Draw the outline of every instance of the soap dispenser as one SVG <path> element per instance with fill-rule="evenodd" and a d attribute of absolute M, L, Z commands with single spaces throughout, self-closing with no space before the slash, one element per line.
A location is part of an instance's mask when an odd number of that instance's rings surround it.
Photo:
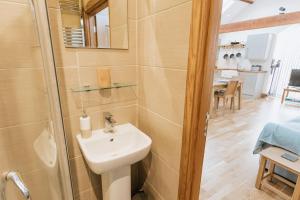
<path fill-rule="evenodd" d="M 82 138 L 88 138 L 92 136 L 91 121 L 90 117 L 87 115 L 85 111 L 84 111 L 83 115 L 80 118 L 80 129 Z"/>

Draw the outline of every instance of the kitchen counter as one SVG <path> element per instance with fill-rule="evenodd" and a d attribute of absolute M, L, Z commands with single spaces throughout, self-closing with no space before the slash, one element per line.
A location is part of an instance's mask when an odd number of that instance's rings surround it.
<path fill-rule="evenodd" d="M 267 71 L 261 71 L 247 70 L 236 69 L 224 68 L 216 68 L 215 71 L 230 70 L 241 72 L 250 73 L 267 73 Z"/>

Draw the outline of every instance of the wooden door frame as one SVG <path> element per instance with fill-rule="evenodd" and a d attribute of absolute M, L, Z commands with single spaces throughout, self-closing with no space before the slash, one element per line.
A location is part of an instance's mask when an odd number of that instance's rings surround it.
<path fill-rule="evenodd" d="M 178 197 L 178 200 L 198 200 L 199 198 L 201 177 L 206 138 L 206 134 L 205 134 L 207 126 L 206 117 L 209 111 L 213 80 L 213 76 L 217 49 L 217 45 L 221 14 L 222 6 L 222 0 L 192 0 L 192 16 L 190 38 L 186 92 L 185 107 L 182 142 L 181 157 Z"/>
<path fill-rule="evenodd" d="M 85 6 L 87 7 L 82 9 L 83 15 L 83 23 L 85 35 L 85 45 L 89 47 L 96 48 L 98 47 L 98 39 L 97 32 L 94 32 L 94 27 L 96 27 L 97 26 L 96 21 L 96 17 L 95 15 L 102 10 L 109 6 L 108 0 L 92 0 Z"/>

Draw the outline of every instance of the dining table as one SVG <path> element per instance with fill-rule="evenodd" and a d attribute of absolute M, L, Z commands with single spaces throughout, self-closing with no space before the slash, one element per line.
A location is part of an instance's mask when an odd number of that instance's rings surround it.
<path fill-rule="evenodd" d="M 211 97 L 210 113 L 213 114 L 214 114 L 216 110 L 215 106 L 214 97 L 215 91 L 222 90 L 222 89 L 226 89 L 228 85 L 228 82 L 234 80 L 238 80 L 237 92 L 238 98 L 238 110 L 242 109 L 241 108 L 242 94 L 242 89 L 243 81 L 239 79 L 215 79 L 213 83 L 212 98 Z"/>

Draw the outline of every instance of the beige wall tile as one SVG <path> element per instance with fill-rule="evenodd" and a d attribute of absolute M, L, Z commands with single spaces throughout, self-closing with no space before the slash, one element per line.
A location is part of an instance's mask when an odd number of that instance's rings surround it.
<path fill-rule="evenodd" d="M 122 25 L 124 26 L 120 26 L 113 28 L 110 29 L 111 40 L 110 40 L 112 49 L 113 48 L 121 48 L 127 49 L 128 47 L 128 28 L 127 24 Z"/>
<path fill-rule="evenodd" d="M 80 148 L 76 139 L 76 135 L 80 133 L 80 128 L 79 121 L 80 115 L 76 115 L 72 117 L 66 117 L 63 119 L 64 123 L 64 128 L 65 130 L 67 147 L 68 157 L 70 159 L 74 159 L 74 158 L 82 156 L 80 149 Z"/>
<path fill-rule="evenodd" d="M 139 101 L 140 105 L 147 108 L 153 112 L 157 113 L 163 117 L 182 126 L 183 122 L 183 118 L 184 104 L 185 94 L 186 74 L 186 70 L 168 69 L 161 68 L 157 67 L 141 67 L 139 76 L 140 80 L 139 93 Z"/>
<path fill-rule="evenodd" d="M 39 159 L 35 151 L 34 152 L 33 144 L 35 140 L 48 126 L 48 122 L 39 122 L 41 123 L 36 123 L 25 125 L 21 125 L 12 127 L 2 128 L 0 130 L 0 156 L 1 160 L 0 171 L 16 170 L 22 173 L 28 173 L 32 171 L 38 170 L 42 168 L 42 163 Z"/>
<path fill-rule="evenodd" d="M 1 1 L 6 2 L 17 3 L 24 4 L 28 4 L 28 1 L 26 0 L 0 0 Z"/>
<path fill-rule="evenodd" d="M 98 86 L 97 75 L 97 70 L 100 69 L 110 69 L 111 71 L 111 82 L 114 83 L 121 83 L 136 84 L 137 80 L 137 75 L 136 73 L 138 69 L 137 66 L 110 66 L 104 67 L 98 66 L 94 66 L 92 67 L 81 67 L 80 70 L 79 69 L 81 85 L 83 85 Z"/>
<path fill-rule="evenodd" d="M 167 67 L 180 67 L 186 69 L 187 67 L 188 54 L 189 40 L 189 35 L 191 15 L 191 2 L 189 2 L 176 7 L 160 13 L 154 16 L 156 52 L 155 63 L 156 66 Z"/>
<path fill-rule="evenodd" d="M 135 19 L 136 21 L 137 17 L 137 2 L 141 0 L 128 0 L 128 18 L 131 19 Z"/>
<path fill-rule="evenodd" d="M 152 112 L 140 107 L 139 110 L 139 128 L 150 136 L 152 140 L 152 151 L 159 155 L 166 163 L 169 167 L 179 171 L 180 165 L 180 159 L 182 132 L 182 127 L 167 120 Z"/>
<path fill-rule="evenodd" d="M 158 155 L 154 153 L 151 153 L 143 162 L 145 172 L 146 170 L 147 176 L 147 183 L 151 184 L 156 191 L 166 200 L 172 200 L 177 199 L 177 194 L 179 183 L 179 173 L 166 165 L 164 161 L 160 159 Z"/>
<path fill-rule="evenodd" d="M 167 9 L 176 7 L 177 6 L 182 3 L 190 1 L 191 3 L 191 0 L 162 0 L 164 1 L 158 0 L 152 0 L 154 1 L 153 5 L 154 3 L 154 12 L 157 13 Z"/>
<path fill-rule="evenodd" d="M 0 69 L 22 68 L 40 68 L 43 66 L 41 54 L 40 49 L 34 47 L 30 44 L 18 43 L 11 42 L 8 44 L 3 44 L 0 48 L 0 57 L 1 61 L 0 65 Z"/>
<path fill-rule="evenodd" d="M 13 2 L 5 1 L 0 1 L 0 5 L 1 19 L 0 18 L 1 25 L 0 29 L 1 35 L 1 39 L 2 43 L 1 47 L 14 48 L 14 46 L 11 46 L 11 42 L 16 43 L 20 42 L 28 44 L 33 44 L 34 39 L 36 39 L 34 32 L 30 9 L 28 9 L 28 5 Z"/>
<path fill-rule="evenodd" d="M 82 114 L 83 110 L 82 94 L 78 92 L 72 92 L 72 90 L 71 89 L 59 88 L 60 100 L 62 112 L 64 117 Z"/>
<path fill-rule="evenodd" d="M 155 26 L 154 21 L 152 17 L 149 17 L 138 21 L 138 54 L 137 52 L 138 60 L 138 64 L 144 66 L 153 66 L 155 65 L 156 49 Z"/>
<path fill-rule="evenodd" d="M 12 91 L 22 88 L 25 89 L 35 89 L 47 92 L 46 91 L 44 79 L 44 72 L 42 68 L 10 68 L 6 69 L 0 70 L 0 89 L 3 90 L 8 89 Z"/>
<path fill-rule="evenodd" d="M 148 16 L 154 13 L 154 3 L 153 5 L 154 1 L 152 0 L 138 0 L 137 3 L 137 15 L 138 19 L 140 19 Z"/>
<path fill-rule="evenodd" d="M 78 57 L 80 66 L 93 66 L 97 65 L 102 66 L 106 66 L 127 65 L 135 65 L 136 63 L 135 51 L 135 47 L 129 47 L 130 50 L 109 50 L 111 51 L 103 50 L 95 50 L 91 49 L 83 51 L 78 52 Z"/>
<path fill-rule="evenodd" d="M 151 184 L 146 182 L 144 185 L 144 187 L 143 187 L 148 199 L 146 200 L 164 200 L 162 196 L 160 196 L 160 195 Z"/>
<path fill-rule="evenodd" d="M 53 200 L 53 199 L 57 198 L 57 196 L 61 195 L 59 190 L 56 190 L 57 194 L 52 194 L 51 189 L 53 189 L 53 187 L 59 187 L 60 190 L 60 185 L 58 185 L 54 186 L 53 179 L 51 181 L 51 176 L 57 176 L 57 180 L 58 182 L 59 173 L 55 174 L 54 173 L 50 175 L 50 174 L 45 171 L 45 169 L 41 169 L 41 170 L 30 172 L 32 173 L 25 174 L 21 176 L 28 187 L 30 191 L 31 197 L 33 199 Z M 20 200 L 25 198 L 23 196 Z M 59 181 L 58 183 L 55 184 L 59 184 Z"/>
<path fill-rule="evenodd" d="M 158 0 L 153 0 L 154 8 L 154 13 L 157 13 L 161 11 L 169 8 L 173 6 L 173 4 L 174 0 L 162 0 L 164 1 Z"/>
<path fill-rule="evenodd" d="M 102 198 L 102 188 L 99 186 L 98 186 L 95 188 L 92 187 L 92 188 L 79 193 L 79 194 L 75 196 L 75 200 L 101 200 Z M 100 180 L 100 177 L 99 178 Z"/>
<path fill-rule="evenodd" d="M 56 67 L 74 67 L 78 66 L 76 54 L 77 49 L 71 48 L 65 48 L 64 45 L 63 39 L 62 24 L 60 10 L 51 8 L 49 8 L 49 16 L 51 33 L 54 52 L 55 63 Z"/>
<path fill-rule="evenodd" d="M 190 2 L 182 4 L 174 8 L 169 9 L 163 12 L 159 12 L 158 14 L 142 19 L 138 21 L 138 64 L 145 66 L 153 66 L 182 68 L 186 68 L 187 66 L 188 47 L 189 41 L 190 19 L 191 17 L 191 4 Z M 161 1 L 167 3 L 166 1 Z"/>
<path fill-rule="evenodd" d="M 33 30 L 33 23 L 30 11 L 30 9 L 28 9 L 28 5 L 14 2 L 2 1 L 1 0 L 0 5 L 1 18 L 0 21 L 1 25 L 0 29 L 1 35 L 0 58 L 1 62 L 0 64 L 0 68 L 4 69 L 22 67 L 42 67 L 41 56 L 39 47 L 35 47 L 37 43 L 37 39 L 36 34 Z"/>
<path fill-rule="evenodd" d="M 145 186 L 145 191 L 150 193 L 150 199 L 176 199 L 178 186 L 181 142 L 181 138 L 183 119 L 188 51 L 191 13 L 191 1 L 185 0 L 166 0 L 162 1 L 156 0 L 148 1 L 139 1 L 138 8 L 142 8 L 138 15 L 138 63 L 140 67 L 138 78 L 139 78 L 139 127 L 151 137 L 153 141 L 152 150 L 152 155 L 143 161 L 145 170 L 148 174 Z"/>
<path fill-rule="evenodd" d="M 48 116 L 48 103 L 47 94 L 43 91 L 36 89 L 31 89 L 17 88 L 13 90 L 9 89 L 0 89 L 0 109 L 3 113 L 0 119 L 0 128 L 3 128 L 7 126 L 13 126 L 24 123 L 29 123 L 43 120 L 47 120 Z"/>
<path fill-rule="evenodd" d="M 124 26 L 126 23 L 127 25 L 128 15 L 128 0 L 124 1 L 125 0 L 109 0 L 109 4 L 110 20 L 110 27 L 115 28 L 115 27 Z"/>
<path fill-rule="evenodd" d="M 188 2 L 192 2 L 192 0 L 173 0 L 173 4 L 174 6 L 178 5 L 182 3 Z"/>
<path fill-rule="evenodd" d="M 75 67 L 65 68 L 61 67 L 57 67 L 56 69 L 58 84 L 59 87 L 69 90 L 71 89 L 78 88 L 80 84 L 79 83 L 79 68 Z"/>
<path fill-rule="evenodd" d="M 90 188 L 91 188 L 91 182 L 89 174 L 89 169 L 83 158 L 84 157 L 77 157 L 75 158 L 70 160 L 70 167 L 71 179 L 73 188 L 73 192 L 76 197 L 81 191 L 84 191 Z"/>

